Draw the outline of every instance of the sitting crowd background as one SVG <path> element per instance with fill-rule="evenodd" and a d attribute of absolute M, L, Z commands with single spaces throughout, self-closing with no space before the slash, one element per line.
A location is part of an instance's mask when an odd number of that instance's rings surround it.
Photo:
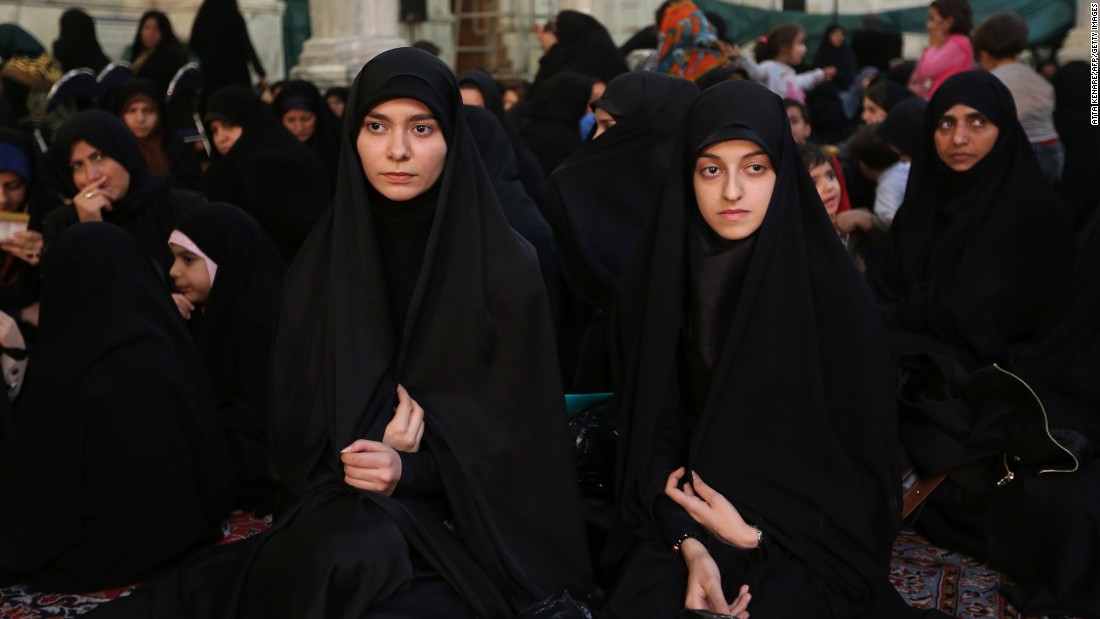
<path fill-rule="evenodd" d="M 967 0 L 934 0 L 927 8 L 928 45 L 918 58 L 902 59 L 900 40 L 870 26 L 852 35 L 831 23 L 811 54 L 803 25 L 779 22 L 747 43 L 728 40 L 726 21 L 686 0 L 663 1 L 650 24 L 620 48 L 596 18 L 568 9 L 533 30 L 544 52 L 532 82 L 499 80 L 483 68 L 455 73 L 422 45 L 386 52 L 365 66 L 353 84 L 323 89 L 305 80 L 268 83 L 235 0 L 204 0 L 186 44 L 159 10 L 143 14 L 118 79 L 69 83 L 65 100 L 48 108 L 43 94 L 70 69 L 109 67 L 88 13 L 70 8 L 50 49 L 16 24 L 0 24 L 0 367 L 8 396 L 0 399 L 0 506 L 0 554 L 0 584 L 23 583 L 48 591 L 87 591 L 149 581 L 129 602 L 102 607 L 102 616 L 199 616 L 231 595 L 243 616 L 427 607 L 414 590 L 465 617 L 513 615 L 564 586 L 610 617 L 698 609 L 744 617 L 753 612 L 894 618 L 907 612 L 886 581 L 890 543 L 903 517 L 938 544 L 986 559 L 1016 580 L 1006 595 L 1027 614 L 1100 616 L 1100 418 L 1097 261 L 1100 254 L 1100 140 L 1082 108 L 1087 67 L 1073 62 L 1046 76 L 1027 63 L 1028 24 L 1013 12 L 975 18 Z M 562 395 L 612 392 L 620 432 L 609 519 L 593 521 L 571 485 Z M 229 553 L 207 548 L 232 508 L 275 515 L 274 531 Z M 184 102 L 167 98 L 168 83 L 194 60 L 201 86 Z M 267 600 L 299 559 L 310 566 L 309 596 L 291 587 Z M 381 568 L 337 549 L 344 540 L 385 547 Z M 538 504 L 539 487 L 562 517 L 555 523 Z M 362 592 L 345 577 L 362 572 L 374 579 Z M 506 575 L 507 591 L 485 593 Z"/>

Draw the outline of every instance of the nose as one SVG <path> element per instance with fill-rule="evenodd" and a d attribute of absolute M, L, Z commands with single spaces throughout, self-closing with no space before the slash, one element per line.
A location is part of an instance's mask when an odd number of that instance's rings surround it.
<path fill-rule="evenodd" d="M 955 145 L 960 146 L 967 144 L 969 140 L 969 131 L 965 124 L 960 124 L 955 127 L 952 138 Z"/>
<path fill-rule="evenodd" d="M 94 181 L 99 179 L 103 176 L 97 164 L 90 161 L 86 163 L 86 174 L 89 181 Z"/>
<path fill-rule="evenodd" d="M 391 133 L 391 138 L 388 145 L 387 153 L 388 157 L 394 160 L 401 161 L 408 160 L 410 156 L 410 152 L 407 134 L 402 131 L 395 131 Z"/>
<path fill-rule="evenodd" d="M 735 202 L 742 198 L 742 189 L 735 173 L 728 173 L 722 188 L 722 198 L 727 201 Z"/>

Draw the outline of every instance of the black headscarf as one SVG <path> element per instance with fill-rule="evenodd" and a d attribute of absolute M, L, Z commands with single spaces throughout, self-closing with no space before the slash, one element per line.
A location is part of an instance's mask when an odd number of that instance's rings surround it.
<path fill-rule="evenodd" d="M 897 103 L 889 112 L 886 119 L 877 127 L 877 134 L 905 155 L 911 158 L 917 153 L 922 152 L 921 143 L 922 134 L 921 129 L 927 104 L 923 99 L 914 96 Z"/>
<path fill-rule="evenodd" d="M 6 445 L 0 446 L 0 498 L 9 509 L 0 510 L 0 572 L 49 590 L 89 591 L 129 584 L 201 543 L 220 537 L 219 523 L 228 512 L 234 481 L 208 381 L 176 309 L 135 243 L 113 225 L 90 223 L 69 228 L 52 244 L 44 262 L 39 338 Z"/>
<path fill-rule="evenodd" d="M 825 31 L 817 52 L 814 57 L 813 66 L 819 68 L 831 66 L 835 67 L 837 71 L 832 81 L 838 89 L 847 89 L 856 77 L 858 72 L 856 56 L 846 37 L 841 46 L 837 47 L 830 42 L 830 35 L 835 31 L 844 31 L 843 26 L 834 23 L 829 25 Z"/>
<path fill-rule="evenodd" d="M 579 122 L 586 113 L 593 82 L 592 78 L 577 73 L 562 72 L 547 80 L 544 86 L 527 105 L 516 104 L 513 108 L 519 135 L 530 151 L 535 154 L 541 165 L 545 176 L 549 176 L 563 161 L 579 147 L 582 141 Z"/>
<path fill-rule="evenodd" d="M 285 264 L 274 244 L 254 219 L 237 207 L 229 204 L 211 204 L 182 218 L 176 228 L 185 235 L 218 266 L 208 301 L 191 317 L 190 328 L 213 384 L 237 476 L 243 485 L 250 485 L 243 500 L 247 503 L 258 499 L 259 487 L 269 478 L 267 430 L 271 411 L 270 354 Z"/>
<path fill-rule="evenodd" d="M 209 199 L 234 204 L 249 212 L 271 236 L 285 258 L 289 262 L 303 242 L 331 196 L 324 165 L 309 149 L 289 133 L 268 107 L 246 86 L 229 86 L 213 94 L 207 102 L 206 123 L 216 120 L 244 127 L 244 132 L 225 156 L 216 155 L 200 186 Z"/>
<path fill-rule="evenodd" d="M 112 205 L 112 210 L 103 214 L 104 221 L 118 225 L 131 234 L 148 257 L 162 267 L 165 274 L 173 261 L 166 244 L 169 235 L 179 217 L 201 200 L 196 194 L 172 189 L 171 177 L 161 175 L 149 175 L 145 159 L 135 137 L 117 116 L 102 110 L 87 110 L 74 115 L 59 128 L 54 146 L 54 157 L 67 195 L 75 195 L 78 189 L 73 182 L 69 163 L 73 145 L 79 141 L 85 141 L 118 162 L 131 175 L 127 194 Z M 76 222 L 75 205 L 56 210 L 47 220 L 46 229 L 62 227 Z"/>
<path fill-rule="evenodd" d="M 250 63 L 259 75 L 263 76 L 265 72 L 256 54 L 243 17 L 236 0 L 204 0 L 195 17 L 191 31 L 189 45 L 199 59 L 203 78 L 203 91 L 209 96 L 226 86 L 235 85 L 251 86 L 251 76 L 248 68 Z"/>
<path fill-rule="evenodd" d="M 4 127 L 0 129 L 0 148 L 6 152 L 1 156 L 0 171 L 15 173 L 24 179 L 26 186 L 26 211 L 31 217 L 28 228 L 40 231 L 44 210 L 53 204 L 47 203 L 48 191 L 41 187 L 38 181 L 38 171 L 37 151 L 23 133 L 15 129 Z M 25 261 L 0 249 L 0 310 L 15 315 L 23 308 L 38 299 L 40 280 L 37 267 L 33 267 Z"/>
<path fill-rule="evenodd" d="M 131 47 L 132 52 L 131 61 L 135 63 L 134 75 L 151 81 L 159 93 L 159 98 L 164 98 L 172 79 L 181 66 L 188 62 L 188 51 L 178 39 L 166 14 L 160 11 L 146 11 L 138 22 L 138 28 Z M 161 34 L 160 43 L 153 50 L 147 50 L 142 42 L 141 35 L 142 26 L 149 19 L 155 19 Z M 139 63 L 136 62 L 147 52 L 150 54 Z"/>
<path fill-rule="evenodd" d="M 394 409 L 396 384 L 403 384 L 427 413 L 424 443 L 436 459 L 467 557 L 443 556 L 432 539 L 440 527 L 415 516 L 399 501 L 374 493 L 361 494 L 387 511 L 411 544 L 466 599 L 476 616 L 507 616 L 565 586 L 584 586 L 589 580 L 588 561 L 568 447 L 549 313 L 534 253 L 511 228 L 500 207 L 462 116 L 457 81 L 446 65 L 430 54 L 409 47 L 382 53 L 365 66 L 353 85 L 341 139 L 341 160 L 336 197 L 287 274 L 273 356 L 275 395 L 273 447 L 282 481 L 300 496 L 344 481 L 338 452 L 358 437 L 378 440 Z M 428 107 L 439 122 L 448 145 L 445 167 L 437 185 L 409 209 L 430 209 L 429 231 L 421 256 L 409 255 L 404 265 L 386 261 L 378 234 L 380 198 L 365 179 L 355 145 L 363 115 L 377 104 L 392 98 L 414 98 Z M 407 271 L 411 265 L 416 276 L 401 332 L 396 330 L 389 271 Z"/>
<path fill-rule="evenodd" d="M 98 73 L 111 61 L 104 53 L 97 38 L 93 19 L 81 9 L 72 8 L 67 10 L 61 15 L 59 23 L 59 35 L 53 46 L 53 55 L 60 62 L 63 71 L 86 67 Z"/>
<path fill-rule="evenodd" d="M 914 153 L 905 199 L 892 225 L 889 244 L 868 274 L 897 350 L 938 350 L 952 353 L 966 367 L 1006 361 L 1010 345 L 1030 338 L 1049 298 L 1069 262 L 1072 240 L 1070 229 L 1059 209 L 1036 206 L 1050 203 L 1035 156 L 1018 121 L 1013 96 L 995 76 L 971 70 L 951 77 L 939 88 L 926 108 L 919 152 Z M 1000 131 L 991 152 L 965 173 L 952 171 L 937 155 L 933 138 L 940 117 L 956 103 L 972 107 L 986 116 Z"/>
<path fill-rule="evenodd" d="M 545 174 L 539 161 L 512 129 L 503 108 L 503 96 L 500 88 L 490 74 L 483 69 L 474 69 L 458 74 L 459 87 L 475 86 L 482 94 L 486 108 L 506 130 L 514 152 L 520 180 L 526 192 L 541 209 L 544 194 Z"/>
<path fill-rule="evenodd" d="M 676 143 L 658 209 L 649 221 L 638 253 L 623 276 L 618 299 L 618 333 L 623 372 L 616 388 L 623 414 L 621 465 L 625 530 L 644 540 L 658 537 L 650 510 L 672 468 L 656 471 L 654 449 L 665 437 L 654 432 L 663 407 L 685 406 L 694 426 L 677 459 L 722 494 L 770 539 L 798 558 L 844 608 L 832 609 L 839 616 L 894 593 L 888 580 L 892 541 L 897 532 L 899 500 L 896 425 L 890 412 L 894 398 L 893 371 L 869 293 L 836 236 L 794 143 L 780 98 L 757 83 L 737 81 L 715 85 L 696 98 Z M 746 240 L 731 242 L 714 238 L 698 213 L 691 182 L 696 157 L 705 146 L 728 139 L 748 139 L 762 146 L 778 175 L 766 216 L 759 230 Z M 684 396 L 697 377 L 677 375 L 677 350 L 689 356 L 707 347 L 690 326 L 699 321 L 709 323 L 711 333 L 722 333 L 705 398 Z M 750 241 L 748 261 L 735 255 Z M 690 371 L 708 373 L 705 362 Z M 656 548 L 669 552 L 663 540 Z"/>
<path fill-rule="evenodd" d="M 615 44 L 606 28 L 592 16 L 574 10 L 563 10 L 556 16 L 554 31 L 558 41 L 540 58 L 540 67 L 529 92 L 534 95 L 548 79 L 562 72 L 573 72 L 588 76 L 600 81 L 608 82 L 615 77 L 628 71 L 623 54 Z"/>
<path fill-rule="evenodd" d="M 608 302 L 620 275 L 632 253 L 668 171 L 670 152 L 680 120 L 700 90 L 690 81 L 652 72 L 630 72 L 612 80 L 602 98 L 591 104 L 610 113 L 618 123 L 597 138 L 586 141 L 551 174 L 547 188 L 547 212 L 561 256 L 563 275 L 575 294 L 587 305 L 598 306 Z"/>
<path fill-rule="evenodd" d="M 275 115 L 281 122 L 286 113 L 294 109 L 308 110 L 315 115 L 315 129 L 311 137 L 304 143 L 324 165 L 328 173 L 329 186 L 334 188 L 339 158 L 338 122 L 320 92 L 314 84 L 303 80 L 293 80 L 284 82 L 272 105 Z"/>

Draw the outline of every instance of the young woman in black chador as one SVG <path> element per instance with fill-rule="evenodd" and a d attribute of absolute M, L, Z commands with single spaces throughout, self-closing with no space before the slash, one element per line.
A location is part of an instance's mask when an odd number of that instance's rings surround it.
<path fill-rule="evenodd" d="M 336 197 L 287 273 L 273 352 L 272 447 L 279 478 L 300 501 L 277 517 L 271 532 L 200 558 L 187 569 L 105 608 L 105 616 L 297 617 L 384 616 L 510 617 L 567 587 L 576 594 L 591 585 L 590 567 L 569 447 L 549 313 L 535 253 L 511 227 L 502 212 L 463 119 L 456 78 L 444 63 L 422 50 L 403 48 L 383 53 L 366 65 L 353 85 L 341 137 L 341 160 Z"/>
<path fill-rule="evenodd" d="M 888 580 L 892 544 L 899 525 L 900 471 L 893 407 L 894 373 L 870 295 L 838 239 L 794 142 L 781 99 L 759 84 L 739 81 L 720 83 L 703 92 L 693 104 L 675 144 L 663 194 L 621 282 L 616 309 L 621 427 L 624 450 L 620 458 L 621 526 L 615 528 L 606 555 L 625 564 L 605 617 L 672 617 L 685 608 L 763 617 L 899 617 L 909 612 Z"/>

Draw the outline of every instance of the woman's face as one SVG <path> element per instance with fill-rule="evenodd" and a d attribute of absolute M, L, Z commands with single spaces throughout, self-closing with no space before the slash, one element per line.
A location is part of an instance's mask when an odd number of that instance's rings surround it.
<path fill-rule="evenodd" d="M 706 223 L 721 237 L 728 240 L 738 240 L 746 238 L 758 230 L 766 215 L 776 181 L 776 173 L 769 156 L 756 143 L 746 140 L 726 140 L 708 146 L 696 160 L 693 175 L 693 184 L 697 206 Z"/>
<path fill-rule="evenodd" d="M 991 152 L 999 134 L 999 129 L 983 114 L 974 108 L 961 104 L 956 104 L 945 112 L 938 121 L 934 135 L 934 140 L 938 157 L 955 172 L 964 172 L 975 166 Z"/>
<path fill-rule="evenodd" d="M 25 180 L 19 175 L 10 171 L 2 171 L 0 174 L 0 211 L 9 212 L 23 212 L 26 204 L 27 196 L 27 185 Z"/>
<path fill-rule="evenodd" d="M 884 121 L 887 116 L 887 112 L 868 97 L 864 97 L 861 118 L 865 125 Z"/>
<path fill-rule="evenodd" d="M 316 124 L 316 116 L 312 111 L 301 109 L 291 109 L 283 115 L 282 120 L 285 127 L 291 133 L 301 142 L 306 142 L 311 138 L 315 130 Z"/>
<path fill-rule="evenodd" d="M 519 102 L 520 98 L 518 93 L 513 89 L 507 89 L 503 94 L 503 106 L 505 111 L 509 110 L 514 105 Z"/>
<path fill-rule="evenodd" d="M 214 143 L 216 150 L 223 156 L 231 149 L 240 138 L 243 133 L 243 126 L 232 124 L 218 120 L 210 122 L 211 137 Z"/>
<path fill-rule="evenodd" d="M 447 153 L 447 145 L 440 124 L 426 105 L 414 99 L 402 98 L 382 102 L 364 116 L 356 144 L 364 173 L 371 186 L 389 200 L 404 201 L 417 197 L 432 187 L 442 174 Z"/>
<path fill-rule="evenodd" d="M 102 179 L 103 183 L 95 190 L 108 198 L 112 202 L 116 202 L 127 195 L 130 183 L 130 174 L 119 162 L 86 141 L 80 140 L 71 145 L 70 166 L 73 183 L 81 190 L 91 184 Z"/>
<path fill-rule="evenodd" d="M 596 108 L 594 111 L 595 129 L 592 139 L 595 139 L 617 124 L 617 120 L 607 111 L 601 108 Z"/>
<path fill-rule="evenodd" d="M 486 107 L 484 96 L 480 88 L 473 86 L 465 86 L 460 88 L 460 92 L 463 104 L 482 108 Z"/>
<path fill-rule="evenodd" d="M 159 112 L 157 107 L 154 103 L 143 97 L 139 97 L 128 103 L 122 114 L 123 121 L 134 136 L 140 140 L 146 138 L 155 130 L 159 117 Z"/>
<path fill-rule="evenodd" d="M 830 163 L 824 163 L 813 166 L 809 171 L 830 220 L 834 220 L 840 204 L 841 191 L 840 184 L 835 171 Z"/>
<path fill-rule="evenodd" d="M 194 304 L 201 304 L 208 300 L 212 287 L 206 262 L 203 258 L 180 246 L 169 242 L 169 247 L 175 259 L 169 273 L 177 291 Z"/>
<path fill-rule="evenodd" d="M 831 31 L 828 37 L 831 45 L 838 48 L 842 46 L 844 42 L 845 38 L 845 34 L 843 30 L 838 28 Z"/>
<path fill-rule="evenodd" d="M 142 44 L 146 49 L 155 49 L 161 41 L 162 35 L 158 22 L 155 18 L 149 17 L 142 23 L 140 31 L 140 36 Z"/>
<path fill-rule="evenodd" d="M 325 99 L 330 109 L 337 118 L 342 118 L 345 110 L 345 101 L 338 96 L 334 95 L 330 95 Z"/>

